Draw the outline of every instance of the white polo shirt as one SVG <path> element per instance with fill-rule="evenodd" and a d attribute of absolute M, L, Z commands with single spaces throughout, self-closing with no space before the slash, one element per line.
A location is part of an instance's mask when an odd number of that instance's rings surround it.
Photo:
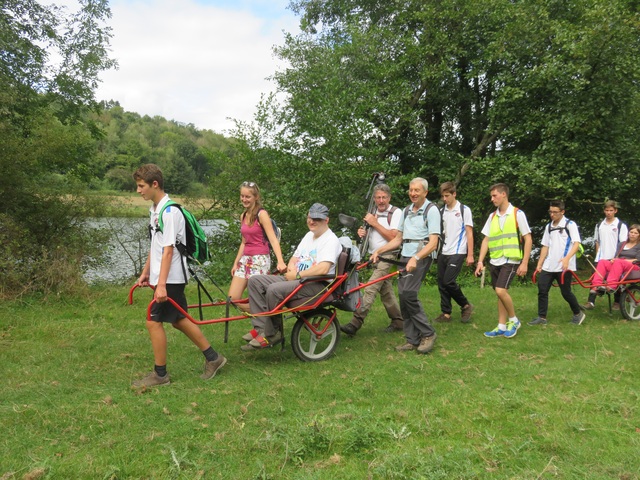
<path fill-rule="evenodd" d="M 616 256 L 619 245 L 628 239 L 628 227 L 616 217 L 613 222 L 609 224 L 604 220 L 596 226 L 594 236 L 599 245 L 598 253 L 596 258 L 596 262 L 600 260 L 610 260 Z"/>
<path fill-rule="evenodd" d="M 468 241 L 466 233 L 466 226 L 473 227 L 473 222 L 471 209 L 463 205 L 457 200 L 455 204 L 450 210 L 445 204 L 442 214 L 443 218 L 443 224 L 445 236 L 444 245 L 442 251 L 442 255 L 448 255 L 467 254 L 468 250 Z"/>
<path fill-rule="evenodd" d="M 402 218 L 402 211 L 400 208 L 396 208 L 394 212 L 389 216 L 390 211 L 393 207 L 390 205 L 384 212 L 377 211 L 376 216 L 381 226 L 388 230 L 397 230 Z M 377 249 L 387 244 L 388 242 L 378 231 L 372 228 L 369 237 L 369 245 L 368 250 L 370 254 L 374 252 Z"/>
<path fill-rule="evenodd" d="M 175 247 L 178 242 L 182 243 L 185 236 L 185 221 L 182 212 L 177 208 L 173 206 L 167 207 L 163 214 L 163 232 L 157 230 L 159 224 L 158 217 L 162 208 L 169 199 L 168 195 L 165 195 L 161 201 L 155 206 L 150 206 L 150 224 L 152 228 L 152 234 L 150 252 L 150 274 L 149 283 L 155 286 L 158 284 L 163 251 L 165 247 L 174 246 L 171 266 L 169 272 L 167 280 L 167 284 L 185 284 L 186 260 Z"/>
<path fill-rule="evenodd" d="M 563 216 L 556 226 L 552 224 L 545 226 L 542 242 L 542 245 L 549 248 L 547 256 L 543 263 L 542 270 L 549 272 L 561 272 L 562 268 L 561 259 L 564 258 L 575 242 L 581 242 L 579 231 L 576 223 Z M 576 256 L 574 253 L 569 262 L 568 269 L 572 271 L 576 271 Z"/>

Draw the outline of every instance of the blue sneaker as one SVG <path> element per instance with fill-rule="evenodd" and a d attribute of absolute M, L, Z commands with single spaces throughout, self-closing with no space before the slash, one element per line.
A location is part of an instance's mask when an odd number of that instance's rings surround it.
<path fill-rule="evenodd" d="M 521 322 L 518 320 L 514 321 L 509 321 L 507 324 L 507 329 L 505 333 L 504 334 L 505 338 L 510 338 L 514 337 L 517 333 L 517 332 L 521 325 Z"/>
<path fill-rule="evenodd" d="M 497 337 L 505 335 L 506 332 L 502 330 L 500 330 L 498 326 L 494 330 L 486 332 L 484 332 L 484 335 L 487 337 Z"/>

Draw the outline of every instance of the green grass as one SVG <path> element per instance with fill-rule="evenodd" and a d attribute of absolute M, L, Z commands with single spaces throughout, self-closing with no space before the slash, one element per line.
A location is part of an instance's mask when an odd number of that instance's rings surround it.
<path fill-rule="evenodd" d="M 481 332 L 495 327 L 496 303 L 492 290 L 467 287 L 465 292 L 477 306 L 473 324 L 452 323 L 436 325 L 439 337 L 432 355 L 398 354 L 392 348 L 403 341 L 402 335 L 379 332 L 388 322 L 379 303 L 356 338 L 342 338 L 335 357 L 322 363 L 301 363 L 289 348 L 247 353 L 239 350 L 248 322 L 230 322 L 230 343 L 223 344 L 224 325 L 203 326 L 206 335 L 230 362 L 211 382 L 201 382 L 202 355 L 177 331 L 169 331 L 169 366 L 173 385 L 140 394 L 129 389 L 130 381 L 151 370 L 152 355 L 143 319 L 150 291 L 137 291 L 135 305 L 126 305 L 127 288 L 99 287 L 90 299 L 25 300 L 0 304 L 0 478 L 58 478 L 391 479 L 507 478 L 512 479 L 638 479 L 640 468 L 640 347 L 640 322 L 625 322 L 617 313 L 610 315 L 603 300 L 579 328 L 568 322 L 571 314 L 556 288 L 552 290 L 548 327 L 522 327 L 514 339 L 486 339 Z M 525 323 L 536 315 L 536 288 L 531 286 L 511 288 L 518 315 Z M 425 286 L 420 294 L 431 319 L 440 311 L 436 288 Z M 339 312 L 342 324 L 350 319 L 348 312 Z"/>

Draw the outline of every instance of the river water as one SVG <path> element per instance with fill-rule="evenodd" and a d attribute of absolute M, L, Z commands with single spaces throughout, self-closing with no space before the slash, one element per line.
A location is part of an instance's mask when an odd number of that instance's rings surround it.
<path fill-rule="evenodd" d="M 87 222 L 91 228 L 108 232 L 109 236 L 109 241 L 104 253 L 104 261 L 96 265 L 87 264 L 84 275 L 85 280 L 91 284 L 101 281 L 114 282 L 130 279 L 139 271 L 146 260 L 149 251 L 148 218 L 96 218 Z M 201 220 L 200 223 L 208 236 L 227 224 L 221 220 Z"/>

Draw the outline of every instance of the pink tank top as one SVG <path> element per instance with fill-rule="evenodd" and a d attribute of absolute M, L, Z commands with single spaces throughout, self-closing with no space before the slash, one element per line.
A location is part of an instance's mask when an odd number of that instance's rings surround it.
<path fill-rule="evenodd" d="M 243 220 L 241 226 L 241 234 L 245 241 L 245 245 L 243 255 L 253 256 L 254 255 L 269 255 L 269 245 L 265 236 L 264 231 L 257 218 L 250 227 Z"/>

